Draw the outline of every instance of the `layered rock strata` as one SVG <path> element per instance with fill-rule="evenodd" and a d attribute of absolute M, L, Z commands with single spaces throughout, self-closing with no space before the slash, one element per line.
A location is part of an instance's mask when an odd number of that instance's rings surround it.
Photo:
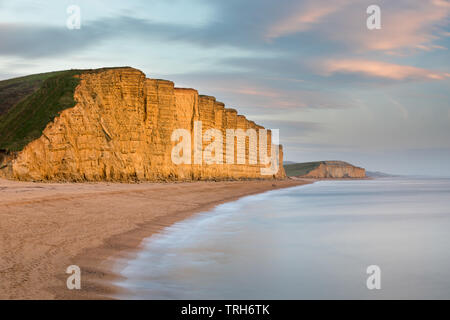
<path fill-rule="evenodd" d="M 279 169 L 274 175 L 263 175 L 260 170 L 269 166 L 260 162 L 259 143 L 255 146 L 246 138 L 244 159 L 237 159 L 239 153 L 234 150 L 235 162 L 232 164 L 226 163 L 227 150 L 225 140 L 227 129 L 263 129 L 235 111 L 227 108 L 213 97 L 199 95 L 195 89 L 174 88 L 174 83 L 170 81 L 146 78 L 141 71 L 131 68 L 104 69 L 100 72 L 79 74 L 80 82 L 73 93 L 76 104 L 73 108 L 63 110 L 44 130 L 41 137 L 31 142 L 20 152 L 3 164 L 2 174 L 7 177 L 21 180 L 50 181 L 143 181 L 253 179 L 257 178 L 266 179 L 281 178 L 285 176 L 282 164 L 283 155 L 281 146 L 276 146 L 279 150 Z M 224 141 L 223 154 L 223 164 L 206 164 L 203 158 L 201 163 L 181 164 L 174 164 L 172 160 L 172 150 L 178 142 L 172 140 L 172 133 L 177 129 L 186 129 L 193 137 L 195 124 L 201 120 L 203 134 L 209 129 L 217 129 L 222 133 Z M 270 145 L 271 138 L 269 134 L 268 156 L 276 150 Z M 256 153 L 258 160 L 257 164 L 250 164 L 249 160 Z M 204 141 L 199 146 L 203 152 L 209 143 Z M 195 146 L 192 138 L 192 157 L 193 159 Z M 245 164 L 238 164 L 238 160 L 244 160 Z"/>

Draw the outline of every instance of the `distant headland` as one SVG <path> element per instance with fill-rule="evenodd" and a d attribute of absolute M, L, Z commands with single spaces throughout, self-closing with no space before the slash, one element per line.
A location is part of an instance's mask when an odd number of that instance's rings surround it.
<path fill-rule="evenodd" d="M 342 161 L 316 161 L 318 162 L 295 163 L 289 162 L 284 164 L 284 168 L 287 176 L 290 176 L 306 178 L 329 178 L 334 179 L 357 178 L 366 178 L 366 173 L 364 168 L 357 167 L 346 162 Z"/>

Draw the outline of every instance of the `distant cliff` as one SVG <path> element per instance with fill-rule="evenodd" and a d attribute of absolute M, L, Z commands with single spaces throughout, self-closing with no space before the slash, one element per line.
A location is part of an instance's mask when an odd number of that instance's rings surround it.
<path fill-rule="evenodd" d="M 287 176 L 293 176 L 309 178 L 365 178 L 366 176 L 364 168 L 357 167 L 343 161 L 318 161 L 320 162 L 297 163 L 293 164 L 289 164 L 284 166 Z"/>
<path fill-rule="evenodd" d="M 73 70 L 57 73 L 53 76 L 45 76 L 38 86 L 30 84 L 20 103 L 10 100 L 9 104 L 2 109 L 3 113 L 0 118 L 0 176 L 22 180 L 76 181 L 154 181 L 248 179 L 259 178 L 266 179 L 281 178 L 285 176 L 282 164 L 283 154 L 279 145 L 279 157 L 280 169 L 275 175 L 261 175 L 261 168 L 267 168 L 268 164 L 250 164 L 249 159 L 253 153 L 259 155 L 259 144 L 255 145 L 245 140 L 244 164 L 239 164 L 238 153 L 235 153 L 236 164 L 207 164 L 202 158 L 200 163 L 174 165 L 170 155 L 177 142 L 170 138 L 175 129 L 185 129 L 192 134 L 195 122 L 202 121 L 202 135 L 209 129 L 216 129 L 226 135 L 226 129 L 264 129 L 235 111 L 227 108 L 213 97 L 199 95 L 195 89 L 175 88 L 171 81 L 146 78 L 144 73 L 136 69 L 126 67 L 93 70 Z M 272 154 L 270 130 L 268 139 L 268 154 Z M 205 150 L 207 143 L 202 143 L 199 148 Z"/>

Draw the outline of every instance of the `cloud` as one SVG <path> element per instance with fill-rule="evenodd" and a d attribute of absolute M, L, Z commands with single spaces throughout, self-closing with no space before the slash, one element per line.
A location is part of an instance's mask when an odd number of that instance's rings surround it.
<path fill-rule="evenodd" d="M 446 31 L 442 29 L 448 21 L 448 16 L 450 9 L 449 2 L 442 0 L 400 0 L 394 1 L 379 0 L 382 11 L 382 30 L 367 31 L 365 20 L 367 16 L 365 9 L 372 1 L 342 0 L 329 1 L 307 0 L 285 0 L 275 3 L 271 0 L 245 1 L 230 0 L 210 3 L 215 13 L 205 24 L 181 24 L 176 21 L 164 22 L 147 19 L 142 15 L 114 15 L 93 20 L 84 20 L 80 30 L 67 30 L 63 24 L 59 27 L 18 22 L 14 24 L 0 23 L 0 55 L 14 55 L 26 57 L 54 56 L 81 50 L 105 42 L 110 39 L 120 40 L 133 38 L 145 41 L 159 41 L 185 43 L 203 48 L 218 47 L 230 47 L 252 50 L 256 53 L 266 52 L 275 52 L 294 55 L 322 53 L 326 51 L 335 52 L 346 52 L 379 51 L 390 54 L 398 54 L 403 50 L 433 50 L 445 48 L 442 44 L 433 43 L 446 35 Z"/>
<path fill-rule="evenodd" d="M 389 54 L 409 53 L 415 50 L 427 50 L 442 49 L 442 46 L 433 43 L 445 35 L 444 27 L 448 25 L 450 10 L 450 2 L 446 0 L 398 0 L 394 1 L 386 0 L 381 0 L 377 3 L 381 9 L 381 30 L 370 31 L 366 27 L 366 8 L 374 2 L 370 0 L 343 0 L 329 1 L 307 0 L 295 5 L 291 5 L 290 9 L 284 16 L 280 16 L 268 26 L 264 37 L 271 40 L 291 36 L 291 40 L 300 37 L 305 34 L 313 34 L 319 39 L 326 39 L 331 42 L 346 47 L 353 52 L 379 51 Z"/>
<path fill-rule="evenodd" d="M 238 94 L 246 95 L 251 96 L 256 96 L 274 98 L 280 97 L 281 95 L 280 93 L 274 90 L 272 90 L 268 88 L 263 89 L 261 88 L 257 88 L 250 86 L 246 86 L 248 87 L 232 88 L 221 88 L 220 90 L 223 92 L 230 92 Z"/>
<path fill-rule="evenodd" d="M 34 57 L 53 56 L 81 50 L 93 44 L 97 44 L 106 39 L 112 33 L 103 29 L 92 28 L 88 26 L 83 27 L 79 30 L 70 30 L 64 27 L 42 26 L 27 24 L 0 23 L 0 36 L 1 42 L 0 51 L 0 55 L 18 56 L 25 57 Z"/>
<path fill-rule="evenodd" d="M 443 80 L 450 77 L 450 73 L 429 70 L 415 67 L 384 62 L 379 61 L 343 59 L 344 60 L 329 60 L 322 63 L 321 67 L 321 72 L 325 75 L 331 75 L 336 73 L 353 74 L 359 74 L 367 76 L 395 80 Z"/>
<path fill-rule="evenodd" d="M 265 36 L 266 39 L 273 39 L 300 32 L 306 31 L 312 28 L 316 24 L 323 21 L 329 15 L 339 10 L 342 6 L 347 4 L 350 0 L 336 0 L 332 2 L 329 2 L 325 5 L 318 3 L 320 2 L 316 0 L 314 1 L 305 1 L 302 3 L 296 5 L 288 15 L 281 18 L 268 26 Z"/>
<path fill-rule="evenodd" d="M 197 26 L 158 22 L 131 16 L 114 16 L 96 20 L 83 22 L 79 30 L 70 30 L 63 26 L 40 25 L 25 23 L 0 23 L 0 36 L 1 42 L 0 55 L 11 55 L 25 57 L 37 57 L 62 55 L 66 53 L 79 51 L 89 47 L 94 47 L 103 42 L 113 39 L 117 41 L 136 39 L 143 42 L 150 41 L 161 41 L 177 43 L 187 43 L 201 48 L 222 47 L 228 46 L 237 48 L 258 47 L 257 41 L 258 37 L 254 36 L 255 28 L 240 26 L 238 22 L 234 23 L 230 21 L 223 22 L 219 21 L 207 26 Z M 247 31 L 237 32 L 241 27 Z"/>
<path fill-rule="evenodd" d="M 407 50 L 425 50 L 442 49 L 443 47 L 432 43 L 439 39 L 439 33 L 436 31 L 448 24 L 448 18 L 450 11 L 450 2 L 443 0 L 420 1 L 416 0 L 410 1 L 401 1 L 395 6 L 391 8 L 382 9 L 382 29 L 377 32 L 362 32 L 356 33 L 353 40 L 354 44 L 362 44 L 367 50 L 383 51 L 387 53 L 397 52 Z"/>
<path fill-rule="evenodd" d="M 357 103 L 347 94 L 331 89 L 327 87 L 311 88 L 309 84 L 301 81 L 297 82 L 290 79 L 285 80 L 281 78 L 262 77 L 260 74 L 243 72 L 239 73 L 235 72 L 226 73 L 212 72 L 202 72 L 198 73 L 174 74 L 159 75 L 157 76 L 170 79 L 178 86 L 188 85 L 197 88 L 201 94 L 206 94 L 215 96 L 219 100 L 225 102 L 228 106 L 235 107 L 242 113 L 258 117 L 259 114 L 263 114 L 286 112 L 286 114 L 294 110 L 303 109 L 345 109 L 357 107 Z"/>
<path fill-rule="evenodd" d="M 279 128 L 281 133 L 286 137 L 298 137 L 298 134 L 304 134 L 314 132 L 321 129 L 323 125 L 316 122 L 305 121 L 293 120 L 263 120 L 265 127 L 273 129 Z"/>

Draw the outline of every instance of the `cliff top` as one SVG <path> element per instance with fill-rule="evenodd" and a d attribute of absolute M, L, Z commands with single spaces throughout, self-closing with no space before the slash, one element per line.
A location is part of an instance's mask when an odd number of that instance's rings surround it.
<path fill-rule="evenodd" d="M 0 116 L 0 149 L 4 149 L 10 151 L 19 151 L 27 144 L 40 136 L 46 125 L 56 117 L 60 111 L 74 106 L 75 102 L 73 98 L 74 91 L 79 82 L 75 75 L 82 73 L 82 70 L 69 70 L 35 75 L 8 80 L 0 82 L 0 96 L 16 96 L 13 98 L 9 98 L 6 103 L 1 99 L 0 108 L 3 112 Z"/>
<path fill-rule="evenodd" d="M 61 111 L 74 106 L 75 102 L 73 98 L 74 92 L 79 82 L 77 75 L 115 69 L 133 69 L 130 67 L 107 67 L 109 68 L 91 69 L 75 69 L 36 74 L 17 78 L 0 81 L 0 150 L 15 151 L 21 151 L 27 144 L 35 139 L 39 138 L 47 124 L 52 121 Z"/>

